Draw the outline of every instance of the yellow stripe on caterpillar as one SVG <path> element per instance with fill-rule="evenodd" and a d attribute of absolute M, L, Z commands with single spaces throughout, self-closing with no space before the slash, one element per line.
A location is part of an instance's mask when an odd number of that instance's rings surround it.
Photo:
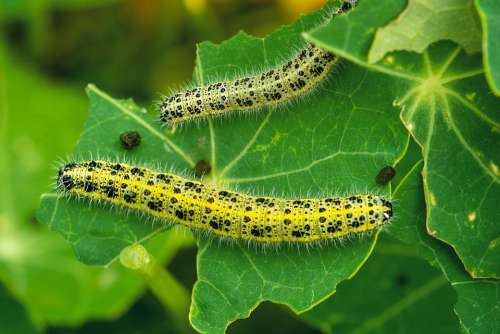
<path fill-rule="evenodd" d="M 57 182 L 58 190 L 64 193 L 108 203 L 152 216 L 168 222 L 174 222 L 196 230 L 204 230 L 218 236 L 241 240 L 250 240 L 260 243 L 271 243 L 294 242 L 305 243 L 338 238 L 377 229 L 387 223 L 392 216 L 392 204 L 380 196 L 369 194 L 355 195 L 348 197 L 293 199 L 254 196 L 224 189 L 169 173 L 158 172 L 144 167 L 136 167 L 121 163 L 97 160 L 66 163 L 59 171 Z"/>
<path fill-rule="evenodd" d="M 339 62 L 338 57 L 311 44 L 310 44 L 292 59 L 280 66 L 265 72 L 232 80 L 218 82 L 179 92 L 164 98 L 159 104 L 160 120 L 168 125 L 184 122 L 195 119 L 228 113 L 235 111 L 245 111 L 272 106 L 288 101 L 297 96 L 303 95 L 311 91 L 321 83 L 335 64 Z"/>

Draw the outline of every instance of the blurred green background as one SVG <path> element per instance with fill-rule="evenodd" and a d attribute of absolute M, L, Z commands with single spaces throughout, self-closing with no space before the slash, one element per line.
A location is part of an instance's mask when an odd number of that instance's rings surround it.
<path fill-rule="evenodd" d="M 0 333 L 146 333 L 172 333 L 172 322 L 160 303 L 146 289 L 141 277 L 116 264 L 109 268 L 92 268 L 79 263 L 69 246 L 58 234 L 37 223 L 34 216 L 41 193 L 50 190 L 57 161 L 68 157 L 85 121 L 88 105 L 84 89 L 90 81 L 118 98 L 131 98 L 151 111 L 160 94 L 188 83 L 195 65 L 196 43 L 207 40 L 217 43 L 229 38 L 240 30 L 259 36 L 264 36 L 282 24 L 293 22 L 299 15 L 321 6 L 325 1 L 275 0 L 0 0 L 0 269 Z M 263 326 L 269 330 L 269 320 L 276 324 L 275 332 L 316 332 L 282 307 L 267 303 L 259 307 L 249 320 L 240 321 L 229 329 L 235 333 L 250 333 Z M 189 291 L 195 281 L 195 246 L 191 242 L 176 249 L 165 261 L 169 270 Z M 114 274 L 121 283 L 106 283 Z"/>

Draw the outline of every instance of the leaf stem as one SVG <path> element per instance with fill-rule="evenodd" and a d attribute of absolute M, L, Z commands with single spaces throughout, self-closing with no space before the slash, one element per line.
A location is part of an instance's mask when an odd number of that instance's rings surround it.
<path fill-rule="evenodd" d="M 187 320 L 188 316 L 190 301 L 190 297 L 188 292 L 182 284 L 177 281 L 173 275 L 163 268 L 146 249 L 142 244 L 135 244 L 122 249 L 120 256 L 120 261 L 124 267 L 135 271 L 142 275 L 151 290 L 168 312 L 172 314 L 176 327 L 180 333 L 187 333 L 192 332 Z"/>

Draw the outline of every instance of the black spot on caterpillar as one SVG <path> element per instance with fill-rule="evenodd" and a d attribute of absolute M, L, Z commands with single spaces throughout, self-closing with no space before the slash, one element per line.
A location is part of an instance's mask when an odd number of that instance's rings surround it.
<path fill-rule="evenodd" d="M 385 185 L 396 176 L 396 171 L 393 167 L 389 166 L 385 166 L 380 170 L 375 179 L 377 183 L 381 185 Z"/>
<path fill-rule="evenodd" d="M 57 182 L 58 190 L 66 194 L 104 202 L 158 218 L 164 221 L 177 223 L 193 229 L 207 231 L 214 235 L 239 240 L 250 240 L 260 243 L 274 243 L 291 242 L 306 243 L 339 238 L 378 229 L 388 222 L 392 215 L 392 204 L 378 195 L 365 194 L 342 197 L 291 199 L 256 196 L 236 192 L 182 177 L 174 174 L 155 171 L 147 168 L 131 166 L 123 163 L 94 160 L 68 163 L 59 170 Z"/>
<path fill-rule="evenodd" d="M 136 131 L 124 131 L 120 136 L 120 140 L 121 144 L 124 149 L 131 150 L 137 147 L 141 142 L 141 138 L 140 134 Z"/>
<path fill-rule="evenodd" d="M 291 59 L 276 67 L 261 73 L 240 77 L 233 80 L 216 82 L 175 93 L 162 99 L 159 104 L 160 120 L 167 125 L 172 125 L 196 119 L 213 116 L 235 111 L 247 111 L 277 105 L 291 100 L 296 97 L 305 95 L 310 92 L 322 82 L 334 66 L 339 63 L 339 58 L 327 51 L 323 50 L 312 44 L 308 45 Z M 344 1 L 342 7 L 335 12 L 338 14 L 347 11 L 356 5 L 356 1 Z"/>

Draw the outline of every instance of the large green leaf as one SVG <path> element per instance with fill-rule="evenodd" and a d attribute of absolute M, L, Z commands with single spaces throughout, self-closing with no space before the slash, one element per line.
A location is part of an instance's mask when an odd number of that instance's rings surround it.
<path fill-rule="evenodd" d="M 500 285 L 495 281 L 472 280 L 451 248 L 428 235 L 425 226 L 425 206 L 421 175 L 423 162 L 420 147 L 411 139 L 403 159 L 396 164 L 397 176 L 393 179 L 392 196 L 394 200 L 394 210 L 397 214 L 396 220 L 385 229 L 383 234 L 388 233 L 412 247 L 379 242 L 372 257 L 353 280 L 341 284 L 336 295 L 304 315 L 304 319 L 326 333 L 333 332 L 347 332 L 396 331 L 395 326 L 402 332 L 425 331 L 420 326 L 432 325 L 429 331 L 434 330 L 441 325 L 438 332 L 457 331 L 453 324 L 454 317 L 450 316 L 451 305 L 455 298 L 450 295 L 450 288 L 441 284 L 444 277 L 438 277 L 424 267 L 416 256 L 421 255 L 442 272 L 458 294 L 458 302 L 455 306 L 455 311 L 461 319 L 462 328 L 468 333 L 491 333 L 497 324 L 496 307 L 498 300 L 496 290 Z M 367 285 L 371 288 L 363 294 L 378 300 L 370 303 L 370 308 L 361 312 L 359 318 L 346 315 L 345 308 L 356 306 L 355 291 L 364 290 Z M 389 282 L 412 282 L 430 276 L 434 277 L 427 282 L 403 295 L 401 290 Z M 470 286 L 478 292 L 478 296 L 470 297 Z M 438 304 L 440 305 L 430 315 L 427 310 Z M 418 315 L 420 321 L 410 321 L 411 315 Z M 389 264 L 384 263 L 384 256 L 392 256 Z M 432 297 L 432 302 L 424 301 L 433 294 L 440 295 Z M 390 267 L 393 263 L 399 264 L 398 268 Z M 419 266 L 421 270 L 413 271 L 414 266 Z M 435 316 L 441 321 L 435 323 Z"/>
<path fill-rule="evenodd" d="M 181 171 L 192 170 L 197 161 L 207 160 L 213 169 L 206 179 L 245 191 L 292 196 L 323 196 L 334 193 L 350 193 L 354 191 L 373 191 L 387 194 L 387 188 L 376 185 L 374 180 L 380 168 L 394 163 L 401 155 L 408 140 L 404 127 L 400 124 L 396 108 L 378 87 L 394 92 L 397 88 L 390 79 L 346 63 L 335 80 L 328 81 L 313 95 L 279 110 L 262 110 L 249 116 L 237 115 L 219 121 L 188 125 L 173 131 L 163 131 L 155 118 L 129 101 L 116 100 L 91 85 L 87 90 L 91 103 L 88 120 L 73 153 L 76 158 L 100 157 L 153 165 L 160 169 Z M 367 237 L 343 242 L 341 246 L 331 245 L 313 249 L 284 247 L 267 251 L 241 245 L 225 245 L 199 238 L 198 281 L 194 288 L 190 319 L 195 328 L 203 332 L 222 333 L 231 321 L 247 316 L 261 301 L 268 300 L 285 304 L 297 312 L 303 312 L 333 293 L 337 284 L 355 273 L 370 253 L 376 238 Z M 79 259 L 86 263 L 103 264 L 113 259 L 125 245 L 151 238 L 163 226 L 146 224 L 135 216 L 103 206 L 92 206 L 82 201 L 68 201 L 56 193 L 44 195 L 39 213 L 40 219 L 62 233 L 74 248 Z M 279 62 L 286 56 L 291 56 L 302 42 L 301 33 L 317 25 L 331 8 L 304 17 L 291 26 L 281 29 L 265 38 L 255 38 L 242 33 L 220 45 L 205 43 L 199 46 L 195 80 L 201 83 L 217 77 L 232 77 L 243 72 L 256 71 Z M 137 130 L 143 138 L 141 145 L 135 151 L 125 152 L 119 146 L 118 136 L 125 130 Z"/>
<path fill-rule="evenodd" d="M 405 157 L 397 166 L 398 171 L 401 171 L 400 176 L 395 181 L 393 196 L 395 200 L 395 211 L 399 213 L 398 220 L 385 231 L 406 243 L 416 246 L 416 250 L 434 266 L 442 271 L 457 293 L 458 301 L 455 306 L 455 310 L 461 321 L 462 328 L 468 333 L 488 333 L 495 332 L 495 328 L 499 328 L 498 306 L 500 302 L 500 296 L 498 292 L 500 288 L 500 281 L 475 280 L 465 271 L 462 264 L 452 249 L 447 245 L 430 236 L 425 227 L 425 210 L 424 195 L 422 184 L 421 172 L 423 164 L 419 147 L 412 141 Z"/>
<path fill-rule="evenodd" d="M 478 280 L 467 280 L 465 281 L 455 281 L 452 284 L 458 294 L 458 301 L 455 310 L 461 319 L 463 328 L 470 333 L 496 333 L 500 327 L 500 284 L 498 281 Z"/>
<path fill-rule="evenodd" d="M 238 184 L 239 188 L 259 189 L 281 193 L 296 194 L 306 191 L 318 194 L 334 191 L 346 192 L 352 189 L 374 188 L 374 177 L 380 168 L 396 160 L 407 139 L 398 126 L 392 105 L 373 89 L 379 85 L 386 86 L 380 79 L 357 67 L 346 65 L 339 79 L 323 88 L 308 101 L 302 101 L 287 108 L 286 114 L 275 113 L 260 117 L 254 126 L 245 120 L 229 120 L 232 132 L 245 134 L 231 138 L 231 149 L 240 147 L 241 151 L 229 156 L 224 154 L 218 177 L 229 175 L 224 181 Z M 222 332 L 230 321 L 246 316 L 262 299 L 287 304 L 296 312 L 303 312 L 330 294 L 337 283 L 349 276 L 364 258 L 366 250 L 357 245 L 346 245 L 342 248 L 322 249 L 303 253 L 285 249 L 263 256 L 245 248 L 231 249 L 208 247 L 201 241 L 201 251 L 198 258 L 199 280 L 195 287 L 191 318 L 193 325 L 202 332 Z M 219 46 L 204 42 L 198 49 L 197 82 L 204 82 L 223 73 L 230 77 L 249 68 L 234 62 L 234 59 L 245 59 L 246 66 L 271 65 L 283 57 L 283 50 L 293 50 L 293 46 L 300 42 L 297 35 L 308 26 L 304 18 L 290 28 L 285 28 L 263 39 L 256 39 L 242 33 Z M 244 277 L 240 272 L 246 267 L 251 268 Z M 391 158 L 376 156 L 389 153 Z M 336 268 L 332 273 L 325 268 Z M 246 57 L 252 53 L 252 60 Z"/>
<path fill-rule="evenodd" d="M 491 94 L 484 78 L 480 56 L 468 56 L 457 46 L 444 42 L 432 46 L 421 54 L 399 52 L 388 55 L 380 63 L 368 64 L 367 56 L 373 37 L 373 31 L 383 24 L 383 18 L 396 16 L 403 8 L 403 1 L 379 1 L 376 6 L 371 6 L 370 2 L 361 2 L 356 10 L 308 34 L 306 38 L 371 70 L 384 73 L 387 80 L 397 82 L 400 90 L 395 96 L 386 91 L 386 98 L 393 100 L 402 108 L 402 121 L 423 150 L 424 164 L 423 176 L 427 207 L 427 226 L 432 235 L 451 244 L 473 277 L 500 277 L 500 244 L 498 240 L 500 233 L 500 211 L 496 209 L 500 194 L 500 153 L 498 149 L 500 140 L 500 115 L 496 109 L 500 101 Z"/>
<path fill-rule="evenodd" d="M 391 51 L 402 50 L 413 51 L 421 53 L 431 44 L 440 40 L 448 39 L 462 46 L 469 53 L 476 53 L 481 51 L 481 29 L 473 3 L 469 0 L 408 0 L 408 6 L 395 21 L 384 27 L 377 29 L 368 58 L 370 63 L 374 63 L 382 59 L 384 55 Z"/>
<path fill-rule="evenodd" d="M 329 299 L 312 310 L 304 314 L 302 318 L 325 333 L 420 333 L 426 332 L 459 333 L 459 324 L 453 310 L 453 304 L 455 299 L 454 292 L 442 273 L 431 267 L 419 256 L 413 246 L 405 245 L 390 238 L 386 235 L 382 235 L 372 255 L 365 265 L 352 280 L 341 283 L 335 296 Z"/>
<path fill-rule="evenodd" d="M 483 63 L 486 77 L 491 88 L 495 93 L 496 95 L 500 95 L 500 2 L 493 0 L 475 0 L 476 7 L 482 24 L 483 36 L 482 42 L 483 46 Z"/>
<path fill-rule="evenodd" d="M 118 265 L 114 265 L 107 269 L 86 266 L 75 260 L 72 250 L 62 238 L 36 222 L 33 216 L 39 201 L 40 194 L 48 189 L 48 184 L 55 171 L 53 162 L 68 150 L 77 138 L 85 113 L 85 103 L 84 94 L 76 89 L 54 83 L 42 77 L 38 72 L 6 53 L 0 43 L 0 113 L 2 117 L 0 138 L 0 282 L 8 287 L 4 293 L 10 293 L 22 303 L 29 315 L 39 328 L 48 324 L 57 325 L 77 325 L 89 319 L 113 318 L 123 313 L 145 288 L 141 278 Z M 177 247 L 174 236 L 164 235 L 163 242 L 170 241 L 171 247 L 156 239 L 152 251 L 161 259 L 174 252 Z M 13 317 L 17 308 L 12 308 Z M 7 315 L 7 311 L 1 310 L 2 314 Z M 20 330 L 11 333 L 24 333 Z"/>

